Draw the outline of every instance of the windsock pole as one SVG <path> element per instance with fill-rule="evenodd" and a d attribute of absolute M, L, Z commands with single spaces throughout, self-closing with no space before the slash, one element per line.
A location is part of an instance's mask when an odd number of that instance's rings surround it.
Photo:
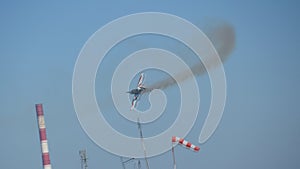
<path fill-rule="evenodd" d="M 173 165 L 174 167 L 172 168 L 176 169 L 175 153 L 174 150 L 174 143 L 178 142 L 180 144 L 185 146 L 186 148 L 191 149 L 197 152 L 201 149 L 199 147 L 194 145 L 187 141 L 182 138 L 177 137 L 173 136 L 172 139 L 172 149 Z"/>
<path fill-rule="evenodd" d="M 176 169 L 176 164 L 175 157 L 174 146 L 172 142 L 172 153 L 173 161 L 173 165 L 174 167 L 172 168 Z"/>

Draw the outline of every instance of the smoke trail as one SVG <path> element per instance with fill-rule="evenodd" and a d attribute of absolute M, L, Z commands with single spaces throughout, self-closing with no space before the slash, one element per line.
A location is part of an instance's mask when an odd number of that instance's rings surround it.
<path fill-rule="evenodd" d="M 220 23 L 210 28 L 206 33 L 206 34 L 211 41 L 212 43 L 215 47 L 219 55 L 222 62 L 226 60 L 233 50 L 235 45 L 235 34 L 234 29 L 230 24 L 226 23 Z M 161 81 L 155 83 L 149 86 L 148 85 L 148 90 L 145 92 L 149 92 L 154 89 L 164 89 L 177 83 L 174 78 L 178 79 L 178 82 L 182 82 L 188 79 L 193 76 L 187 76 L 189 75 L 188 70 L 183 70 L 183 71 L 177 74 L 176 77 L 170 77 Z M 206 73 L 206 71 L 205 67 L 202 62 L 199 62 L 191 67 L 191 71 L 193 72 L 194 76 L 202 75 L 202 74 Z M 216 61 L 212 59 L 208 61 L 208 67 L 211 68 L 218 66 Z"/>

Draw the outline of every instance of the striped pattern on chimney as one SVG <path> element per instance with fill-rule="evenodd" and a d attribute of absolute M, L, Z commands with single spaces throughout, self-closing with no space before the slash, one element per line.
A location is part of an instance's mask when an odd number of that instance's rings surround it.
<path fill-rule="evenodd" d="M 43 165 L 44 169 L 51 169 L 51 165 L 50 161 L 49 152 L 48 143 L 46 133 L 46 129 L 45 125 L 43 109 L 42 104 L 36 104 L 36 110 L 38 122 L 39 132 L 41 146 L 42 156 Z"/>

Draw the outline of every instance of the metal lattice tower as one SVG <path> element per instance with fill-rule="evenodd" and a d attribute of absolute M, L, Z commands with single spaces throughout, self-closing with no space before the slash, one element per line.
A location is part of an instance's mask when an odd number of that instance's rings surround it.
<path fill-rule="evenodd" d="M 86 150 L 80 150 L 79 153 L 81 160 L 81 169 L 88 169 L 87 159 Z"/>

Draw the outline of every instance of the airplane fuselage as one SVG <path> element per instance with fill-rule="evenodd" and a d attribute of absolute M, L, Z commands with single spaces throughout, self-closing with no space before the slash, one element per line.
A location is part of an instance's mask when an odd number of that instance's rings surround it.
<path fill-rule="evenodd" d="M 142 87 L 138 87 L 140 88 L 133 89 L 128 92 L 128 93 L 132 94 L 137 95 L 141 94 L 146 88 Z"/>

